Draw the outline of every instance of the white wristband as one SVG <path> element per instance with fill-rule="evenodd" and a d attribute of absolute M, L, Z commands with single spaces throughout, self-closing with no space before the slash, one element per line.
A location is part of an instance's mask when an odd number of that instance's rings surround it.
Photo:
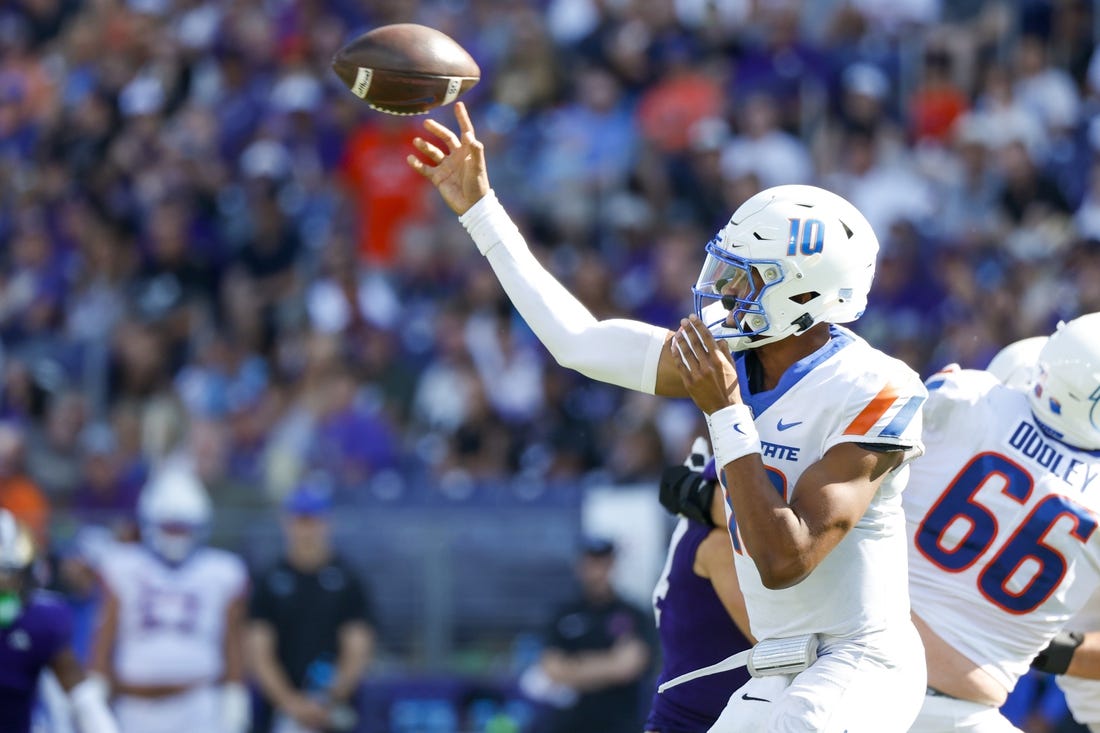
<path fill-rule="evenodd" d="M 748 454 L 761 452 L 761 443 L 755 426 L 750 408 L 743 404 L 734 404 L 726 407 L 706 416 L 715 460 L 719 472 L 729 463 Z"/>
<path fill-rule="evenodd" d="M 81 733 L 118 733 L 118 728 L 107 702 L 108 686 L 101 676 L 92 674 L 69 690 L 69 699 L 72 706 L 73 716 Z"/>
<path fill-rule="evenodd" d="M 487 255 L 491 249 L 503 242 L 511 241 L 518 237 L 522 238 L 517 228 L 497 198 L 494 191 L 491 190 L 458 218 L 460 222 L 471 236 L 482 255 Z"/>

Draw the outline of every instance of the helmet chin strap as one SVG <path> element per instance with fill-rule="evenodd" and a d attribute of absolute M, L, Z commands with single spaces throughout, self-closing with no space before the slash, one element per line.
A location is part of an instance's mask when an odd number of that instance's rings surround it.
<path fill-rule="evenodd" d="M 704 310 L 704 323 L 710 320 L 708 311 L 713 311 L 715 324 L 709 328 L 715 337 L 725 340 L 733 352 L 743 351 L 756 348 L 793 335 L 800 335 L 810 329 L 815 323 L 813 318 L 808 312 L 804 313 L 790 323 L 798 329 L 794 332 L 777 335 L 742 335 L 730 333 L 734 328 L 726 324 L 724 318 L 719 321 L 720 309 L 725 310 L 727 319 L 730 310 L 724 300 L 713 303 Z"/>

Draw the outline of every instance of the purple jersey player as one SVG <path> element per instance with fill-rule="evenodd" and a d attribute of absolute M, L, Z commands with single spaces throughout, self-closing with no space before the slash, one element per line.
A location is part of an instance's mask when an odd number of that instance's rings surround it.
<path fill-rule="evenodd" d="M 698 438 L 685 465 L 667 469 L 662 478 L 661 499 L 666 508 L 681 515 L 672 536 L 664 569 L 654 592 L 654 606 L 663 661 L 658 684 L 719 661 L 752 645 L 748 632 L 748 618 L 739 589 L 727 533 L 722 526 L 715 527 L 711 514 L 723 510 L 710 505 L 722 496 L 713 490 L 716 479 L 713 459 L 708 461 L 706 441 Z M 733 691 L 749 680 L 748 670 L 741 668 L 692 680 L 654 696 L 645 730 L 651 733 L 705 733 L 719 717 Z"/>
<path fill-rule="evenodd" d="M 118 733 L 107 706 L 102 684 L 86 677 L 71 647 L 72 620 L 70 611 L 61 598 L 50 593 L 32 588 L 30 575 L 34 560 L 34 546 L 29 532 L 7 511 L 0 508 L 0 731 L 7 733 L 30 733 L 32 712 L 40 674 L 47 669 L 52 671 L 72 703 L 73 716 L 81 733 Z"/>

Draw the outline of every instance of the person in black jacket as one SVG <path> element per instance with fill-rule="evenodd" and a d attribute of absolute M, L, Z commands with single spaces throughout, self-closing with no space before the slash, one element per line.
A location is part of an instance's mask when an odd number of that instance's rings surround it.
<path fill-rule="evenodd" d="M 653 658 L 652 617 L 617 595 L 610 580 L 615 560 L 614 544 L 604 538 L 590 537 L 584 540 L 576 568 L 581 587 L 580 597 L 562 608 L 553 616 L 544 638 L 544 650 L 538 664 L 538 674 L 548 679 L 554 688 L 566 694 L 558 698 L 559 707 L 552 708 L 545 723 L 547 733 L 638 733 L 644 721 L 644 703 L 650 688 L 650 664 Z"/>
<path fill-rule="evenodd" d="M 247 641 L 250 665 L 262 698 L 255 731 L 263 733 L 283 727 L 280 718 L 308 731 L 349 730 L 355 725 L 355 711 L 350 705 L 372 659 L 375 626 L 367 591 L 354 572 L 335 554 L 330 543 L 329 496 L 316 487 L 303 486 L 290 495 L 284 505 L 285 556 L 256 581 L 250 604 L 250 621 Z"/>

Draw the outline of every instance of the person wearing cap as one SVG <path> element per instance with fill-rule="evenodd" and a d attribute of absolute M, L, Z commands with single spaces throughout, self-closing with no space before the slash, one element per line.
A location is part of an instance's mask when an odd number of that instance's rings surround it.
<path fill-rule="evenodd" d="M 638 733 L 644 721 L 644 707 L 651 662 L 654 656 L 651 617 L 621 597 L 612 584 L 611 577 L 616 555 L 614 542 L 604 537 L 586 536 L 582 540 L 576 567 L 581 592 L 577 599 L 565 605 L 553 615 L 544 637 L 544 650 L 536 667 L 527 676 L 527 682 L 541 681 L 543 688 L 554 693 L 545 700 L 553 700 L 544 721 L 546 733 Z"/>
<path fill-rule="evenodd" d="M 374 619 L 367 590 L 351 568 L 333 551 L 330 536 L 331 495 L 317 485 L 304 485 L 293 491 L 284 502 L 282 526 L 286 544 L 282 559 L 256 579 L 251 600 L 247 643 L 249 663 L 261 696 L 254 731 L 261 732 L 347 730 L 355 725 L 355 715 L 350 705 L 372 659 L 374 642 Z"/>

